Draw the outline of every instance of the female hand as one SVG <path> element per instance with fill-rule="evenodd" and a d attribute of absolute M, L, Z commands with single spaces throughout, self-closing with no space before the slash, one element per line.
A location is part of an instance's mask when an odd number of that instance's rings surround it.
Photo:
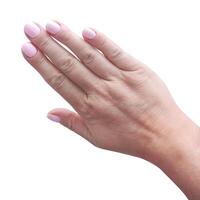
<path fill-rule="evenodd" d="M 55 109 L 48 114 L 49 118 L 59 122 L 82 136 L 96 146 L 103 148 L 128 154 L 141 157 L 152 153 L 155 149 L 155 145 L 159 145 L 162 140 L 178 128 L 184 126 L 186 119 L 180 111 L 173 100 L 167 89 L 159 77 L 146 66 L 131 56 L 115 44 L 108 38 L 98 31 L 87 28 L 83 32 L 84 41 L 63 24 L 56 22 L 51 22 L 46 25 L 46 30 L 37 24 L 27 24 L 24 29 L 27 36 L 31 42 L 23 45 L 22 50 L 26 59 L 44 78 L 49 84 L 73 106 L 77 113 L 62 109 Z M 53 38 L 62 43 L 73 52 L 75 56 L 56 42 Z M 176 125 L 174 121 L 178 122 Z"/>
<path fill-rule="evenodd" d="M 178 108 L 165 85 L 155 73 L 144 64 L 134 58 L 118 46 L 102 33 L 96 30 L 87 28 L 83 31 L 84 40 L 79 37 L 63 24 L 55 21 L 47 24 L 46 30 L 39 25 L 32 23 L 25 26 L 25 32 L 31 43 L 23 44 L 22 51 L 26 60 L 32 65 L 53 88 L 73 106 L 77 113 L 64 109 L 54 109 L 48 113 L 48 117 L 53 120 L 58 122 L 74 131 L 98 147 L 131 155 L 143 158 L 159 166 L 163 166 L 167 159 L 169 163 L 173 159 L 180 159 L 186 151 L 182 151 L 182 144 L 187 143 L 189 147 L 196 145 L 199 140 L 199 136 L 198 127 Z M 69 48 L 73 53 L 71 53 L 57 42 L 58 41 Z M 188 131 L 191 132 L 189 136 Z M 179 184 L 180 178 L 177 183 Z"/>

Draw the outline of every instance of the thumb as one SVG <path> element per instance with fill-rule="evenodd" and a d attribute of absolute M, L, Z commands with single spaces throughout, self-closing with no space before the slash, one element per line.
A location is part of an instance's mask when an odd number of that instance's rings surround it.
<path fill-rule="evenodd" d="M 90 141 L 91 141 L 91 135 L 89 132 L 88 128 L 84 122 L 81 116 L 77 113 L 71 111 L 67 109 L 61 108 L 57 108 L 52 110 L 47 114 L 47 118 L 55 122 L 57 122 L 61 124 L 66 127 L 75 132 L 84 138 Z"/>

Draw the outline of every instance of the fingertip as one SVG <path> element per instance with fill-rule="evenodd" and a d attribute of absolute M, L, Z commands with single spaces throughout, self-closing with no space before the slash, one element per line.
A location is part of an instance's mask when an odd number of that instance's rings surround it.
<path fill-rule="evenodd" d="M 84 38 L 89 39 L 94 39 L 96 36 L 96 31 L 93 29 L 89 27 L 87 27 L 83 29 L 82 34 Z"/>
<path fill-rule="evenodd" d="M 47 118 L 51 120 L 52 121 L 62 123 L 64 121 L 66 121 L 66 117 L 67 118 L 73 113 L 69 110 L 64 108 L 55 108 L 53 109 L 47 113 Z"/>
<path fill-rule="evenodd" d="M 31 57 L 35 56 L 38 50 L 36 48 L 32 43 L 28 42 L 26 43 L 25 43 L 21 46 L 21 50 L 23 54 L 27 57 L 31 58 Z"/>
<path fill-rule="evenodd" d="M 56 21 L 52 20 L 53 21 L 50 21 L 46 24 L 46 28 L 47 32 L 54 35 L 54 34 L 58 33 L 61 29 L 61 28 L 60 24 Z"/>
<path fill-rule="evenodd" d="M 32 39 L 36 37 L 40 34 L 41 30 L 39 24 L 38 24 L 34 22 L 31 22 L 24 25 L 24 31 L 25 35 Z"/>
<path fill-rule="evenodd" d="M 48 119 L 54 122 L 59 123 L 60 123 L 61 120 L 60 117 L 54 114 L 48 113 L 47 116 Z"/>
<path fill-rule="evenodd" d="M 49 111 L 47 115 L 50 114 L 61 116 L 65 116 L 71 113 L 71 111 L 65 108 L 56 108 L 52 109 L 51 111 Z"/>

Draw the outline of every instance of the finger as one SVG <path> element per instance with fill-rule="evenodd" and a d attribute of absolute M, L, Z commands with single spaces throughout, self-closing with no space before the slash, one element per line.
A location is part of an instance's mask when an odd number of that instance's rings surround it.
<path fill-rule="evenodd" d="M 52 36 L 53 37 L 67 46 L 84 64 L 86 66 L 92 71 L 99 76 L 104 79 L 111 79 L 111 77 L 115 77 L 119 74 L 119 70 L 116 69 L 113 65 L 113 64 L 108 61 L 98 50 L 87 43 L 81 38 L 75 34 L 67 27 L 63 24 L 56 22 L 51 22 L 46 25 L 46 29 Z"/>
<path fill-rule="evenodd" d="M 82 34 L 86 42 L 87 42 L 94 47 L 100 50 L 104 55 L 107 59 L 120 69 L 129 71 L 130 70 L 134 70 L 139 66 L 137 65 L 141 65 L 141 62 L 134 58 L 126 52 L 105 35 L 99 31 L 91 28 L 87 28 L 83 30 Z"/>
<path fill-rule="evenodd" d="M 22 46 L 22 52 L 25 58 L 41 75 L 52 88 L 53 88 L 72 105 L 75 109 L 82 106 L 81 101 L 85 95 L 83 91 L 73 83 L 63 74 L 49 62 L 47 58 L 38 50 L 30 43 L 27 43 Z"/>
<path fill-rule="evenodd" d="M 25 25 L 24 30 L 27 36 L 34 45 L 40 49 L 43 53 L 49 57 L 49 58 L 58 69 L 63 72 L 66 76 L 80 87 L 85 91 L 91 90 L 96 83 L 99 79 L 99 77 L 98 77 L 88 69 L 81 63 L 70 53 L 54 40 L 49 36 L 43 28 L 33 23 Z"/>
<path fill-rule="evenodd" d="M 47 118 L 48 118 L 53 121 L 56 122 L 60 123 L 64 126 L 75 132 L 87 140 L 89 141 L 93 140 L 91 139 L 91 135 L 86 125 L 83 120 L 79 114 L 66 109 L 60 108 L 56 108 L 58 109 L 54 109 L 47 114 Z"/>

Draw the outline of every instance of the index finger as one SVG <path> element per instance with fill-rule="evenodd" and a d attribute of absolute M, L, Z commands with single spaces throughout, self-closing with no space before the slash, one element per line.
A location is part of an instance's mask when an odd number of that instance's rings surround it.
<path fill-rule="evenodd" d="M 22 52 L 23 54 L 25 59 L 36 69 L 48 84 L 53 88 L 65 99 L 77 110 L 81 105 L 83 97 L 84 99 L 85 94 L 81 88 L 80 88 L 71 81 L 61 72 L 55 67 L 53 65 L 34 45 L 30 43 L 27 43 L 22 46 Z"/>

